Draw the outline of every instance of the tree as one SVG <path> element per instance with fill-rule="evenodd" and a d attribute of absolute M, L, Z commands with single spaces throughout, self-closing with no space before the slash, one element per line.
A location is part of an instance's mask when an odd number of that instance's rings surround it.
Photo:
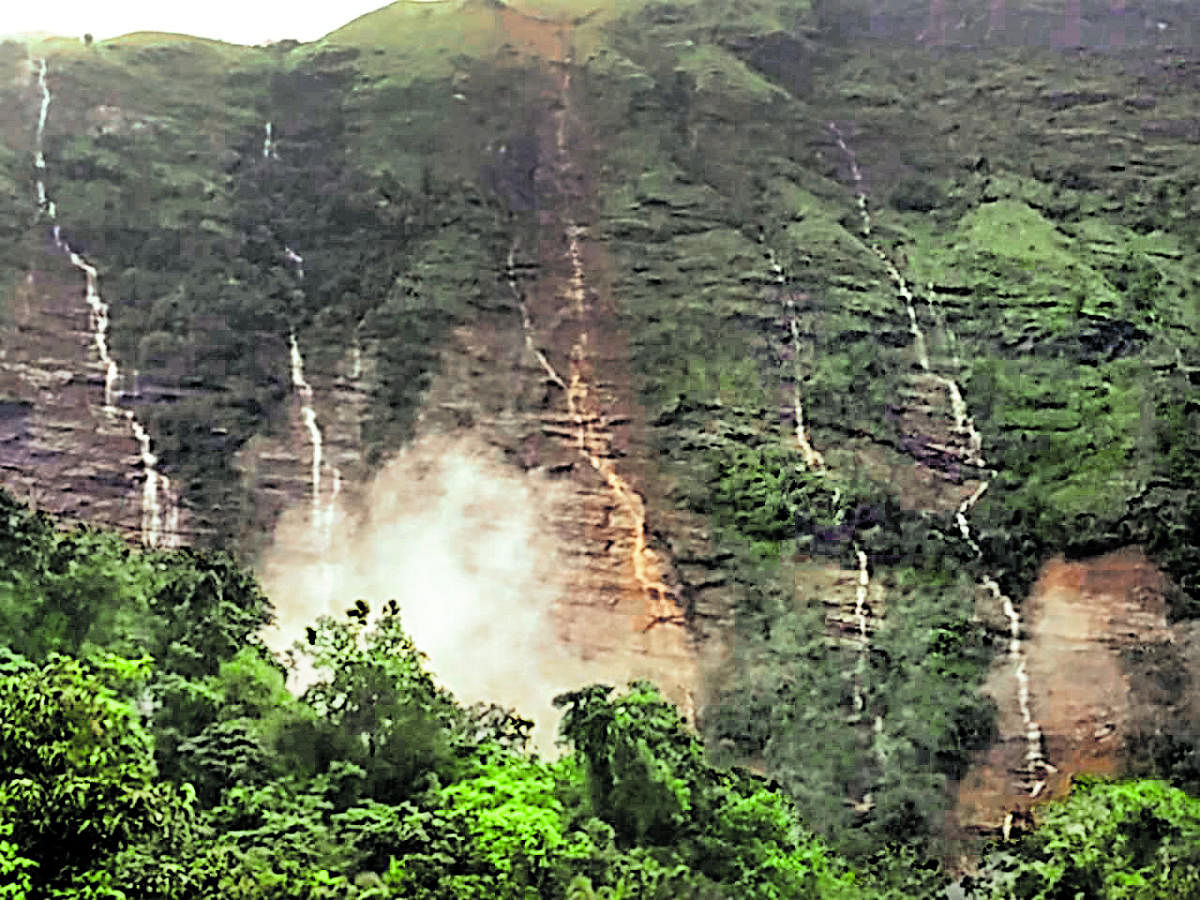
<path fill-rule="evenodd" d="M 138 723 L 135 710 L 119 700 L 103 680 L 126 680 L 144 677 L 144 663 L 110 657 L 100 668 L 58 655 L 39 667 L 29 664 L 16 673 L 0 678 L 0 826 L 9 830 L 15 853 L 0 844 L 0 867 L 19 868 L 23 858 L 37 867 L 17 877 L 31 877 L 35 896 L 91 868 L 95 862 L 150 833 L 186 829 L 191 810 L 187 792 L 158 783 L 148 736 Z"/>
<path fill-rule="evenodd" d="M 1025 897 L 1034 898 L 1066 897 L 1153 900 L 1200 896 L 1200 801 L 1158 780 L 1109 782 L 1083 777 L 1075 783 L 1068 798 L 1047 807 L 1037 828 L 1014 845 L 994 845 L 985 857 L 979 878 L 969 883 L 971 898 Z"/>
<path fill-rule="evenodd" d="M 470 718 L 446 691 L 436 685 L 424 665 L 424 659 L 402 627 L 396 602 L 390 601 L 377 622 L 368 629 L 365 614 L 347 621 L 320 619 L 316 628 L 309 630 L 307 644 L 298 643 L 294 651 L 310 657 L 315 670 L 329 676 L 307 689 L 302 700 L 316 713 L 313 720 L 295 722 L 279 736 L 280 751 L 320 773 L 335 759 L 360 765 L 366 774 L 363 791 L 378 802 L 397 803 L 412 795 L 424 774 L 437 773 L 445 779 L 459 768 L 458 746 L 470 743 Z"/>
<path fill-rule="evenodd" d="M 584 761 L 592 812 L 614 829 L 617 846 L 629 850 L 624 875 L 635 888 L 633 896 L 651 896 L 664 884 L 673 884 L 677 895 L 824 897 L 857 896 L 853 875 L 838 867 L 820 840 L 799 825 L 793 805 L 764 781 L 741 770 L 721 770 L 707 764 L 699 741 L 651 683 L 636 681 L 625 695 L 610 701 L 611 687 L 592 686 L 554 698 L 555 705 L 567 709 L 560 730 Z"/>

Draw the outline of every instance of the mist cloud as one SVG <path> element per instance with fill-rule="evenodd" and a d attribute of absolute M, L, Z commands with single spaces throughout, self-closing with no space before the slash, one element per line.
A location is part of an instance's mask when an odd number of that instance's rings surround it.
<path fill-rule="evenodd" d="M 554 623 L 556 604 L 569 588 L 551 526 L 553 508 L 567 498 L 561 485 L 539 474 L 524 473 L 496 459 L 494 449 L 471 439 L 426 439 L 396 456 L 363 491 L 362 509 L 339 509 L 331 548 L 315 554 L 309 504 L 302 504 L 282 516 L 273 544 L 257 569 L 276 609 L 278 623 L 264 636 L 275 650 L 285 650 L 320 615 L 342 616 L 358 597 L 366 600 L 375 615 L 389 598 L 398 602 L 404 627 L 426 655 L 435 678 L 465 703 L 489 701 L 513 707 L 536 723 L 535 741 L 542 750 L 550 748 L 558 716 L 550 701 L 556 693 L 596 681 L 621 684 L 628 674 L 598 660 L 586 662 L 556 639 Z M 313 674 L 300 672 L 299 681 L 311 680 Z"/>

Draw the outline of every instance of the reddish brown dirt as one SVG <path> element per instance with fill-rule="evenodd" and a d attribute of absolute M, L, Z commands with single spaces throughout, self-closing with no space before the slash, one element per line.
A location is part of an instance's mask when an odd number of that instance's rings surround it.
<path fill-rule="evenodd" d="M 523 328 L 520 311 L 483 313 L 457 332 L 429 395 L 423 430 L 445 432 L 468 427 L 506 450 L 511 461 L 529 470 L 554 473 L 563 481 L 562 499 L 546 526 L 557 536 L 567 586 L 553 613 L 558 638 L 603 679 L 619 684 L 632 677 L 650 678 L 692 719 L 700 691 L 696 649 L 678 602 L 679 580 L 665 550 L 657 543 L 642 494 L 655 475 L 643 435 L 643 415 L 634 398 L 627 337 L 617 325 L 617 303 L 611 291 L 611 261 L 602 244 L 588 235 L 594 200 L 587 173 L 575 164 L 590 154 L 586 129 L 571 103 L 569 73 L 570 30 L 565 26 L 506 11 L 497 20 L 519 52 L 541 70 L 542 94 L 535 132 L 538 154 L 536 211 L 519 225 L 526 238 L 517 262 L 537 267 L 507 300 L 525 306 L 530 328 Z M 525 347 L 526 330 L 554 376 Z"/>
<path fill-rule="evenodd" d="M 0 483 L 16 497 L 57 516 L 64 526 L 84 521 L 106 525 L 123 533 L 133 543 L 141 543 L 141 497 L 145 476 L 139 445 L 125 416 L 104 411 L 104 374 L 95 345 L 83 274 L 72 266 L 52 239 L 48 223 L 43 218 L 27 234 L 28 262 L 0 315 Z M 33 158 L 32 130 L 37 118 L 40 99 L 30 67 L 23 62 L 11 73 L 10 102 L 0 120 L 8 145 Z M 139 387 L 124 369 L 117 389 L 134 394 Z M 191 523 L 182 509 L 175 530 L 186 541 Z M 37 205 L 32 180 L 27 198 L 31 215 Z M 55 117 L 73 117 L 68 108 L 55 107 Z"/>
<path fill-rule="evenodd" d="M 1000 829 L 1008 813 L 1021 811 L 1067 792 L 1072 776 L 1083 774 L 1112 775 L 1123 770 L 1121 749 L 1131 723 L 1130 684 L 1121 662 L 1121 650 L 1135 645 L 1169 640 L 1163 577 L 1139 548 L 1129 548 L 1073 563 L 1058 557 L 1046 563 L 1032 593 L 1021 608 L 1033 715 L 1045 735 L 1045 754 L 1056 770 L 1036 801 L 1019 788 L 1017 774 L 1026 745 L 1018 706 L 1014 666 L 1006 653 L 998 654 L 984 689 L 999 705 L 999 740 L 978 760 L 959 787 L 956 813 L 957 825 L 969 833 Z"/>

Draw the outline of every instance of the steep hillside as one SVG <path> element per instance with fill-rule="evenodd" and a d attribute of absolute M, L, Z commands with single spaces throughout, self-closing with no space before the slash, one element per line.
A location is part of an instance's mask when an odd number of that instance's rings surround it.
<path fill-rule="evenodd" d="M 143 543 L 226 547 L 258 568 L 290 628 L 366 597 L 413 596 L 451 639 L 503 655 L 486 621 L 545 611 L 559 679 L 654 679 L 722 762 L 746 762 L 776 779 L 839 850 L 859 858 L 890 842 L 955 859 L 963 840 L 1004 833 L 1080 773 L 1159 773 L 1192 792 L 1200 786 L 1194 685 L 1200 592 L 1200 418 L 1195 401 L 1200 210 L 1194 21 L 1176 4 L 1051 4 L 858 2 L 470 3 L 395 3 L 310 44 L 250 48 L 144 33 L 84 48 L 61 42 L 0 46 L 0 192 L 0 450 L 6 488 L 66 517 L 116 525 Z M 448 536 L 427 556 L 412 523 Z M 430 586 L 412 593 L 413 567 Z"/>

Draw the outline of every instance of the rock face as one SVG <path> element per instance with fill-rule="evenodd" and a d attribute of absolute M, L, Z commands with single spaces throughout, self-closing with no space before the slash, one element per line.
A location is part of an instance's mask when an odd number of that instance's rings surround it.
<path fill-rule="evenodd" d="M 455 331 L 426 401 L 419 432 L 448 434 L 467 429 L 503 450 L 508 459 L 528 472 L 553 475 L 563 486 L 548 526 L 555 537 L 568 588 L 556 604 L 552 616 L 558 641 L 612 682 L 638 677 L 651 678 L 693 720 L 700 695 L 698 649 L 683 613 L 696 597 L 683 583 L 668 551 L 671 545 L 694 548 L 704 538 L 678 516 L 656 516 L 647 509 L 646 490 L 656 477 L 644 435 L 644 417 L 634 398 L 627 340 L 619 328 L 606 249 L 588 230 L 594 200 L 575 158 L 588 152 L 574 109 L 568 70 L 569 34 L 559 26 L 519 16 L 511 23 L 514 44 L 545 60 L 544 88 L 532 134 L 509 141 L 509 145 L 535 146 L 534 210 L 515 225 L 526 238 L 514 243 L 509 269 L 499 280 L 497 301 Z"/>
<path fill-rule="evenodd" d="M 533 65 L 544 88 L 524 126 L 505 143 L 533 167 L 520 187 L 528 209 L 516 209 L 514 273 L 494 272 L 494 290 L 454 328 L 442 351 L 440 371 L 426 395 L 413 442 L 465 434 L 501 450 L 515 471 L 561 482 L 547 528 L 555 537 L 565 585 L 552 613 L 557 640 L 587 666 L 594 679 L 617 684 L 635 677 L 651 678 L 693 719 L 701 702 L 698 650 L 684 613 L 711 625 L 729 619 L 720 580 L 711 581 L 712 552 L 705 531 L 683 515 L 662 511 L 631 374 L 627 340 L 619 328 L 605 247 L 588 232 L 595 204 L 586 179 L 586 124 L 574 110 L 568 67 L 570 28 L 503 10 L 496 21 Z M 114 526 L 139 539 L 143 474 L 137 443 L 123 419 L 110 421 L 103 409 L 103 374 L 97 365 L 80 277 L 47 241 L 5 324 L 0 347 L 0 436 L 5 487 L 56 514 Z M 330 490 L 333 466 L 341 471 L 338 526 L 352 535 L 367 483 L 362 434 L 375 357 L 398 349 L 367 343 L 353 359 L 305 366 L 324 449 L 322 494 Z M 294 396 L 285 415 L 241 447 L 234 462 L 261 523 L 280 521 L 287 510 L 308 512 L 312 499 L 312 440 Z M 121 131 L 125 121 L 112 108 L 98 107 L 83 116 L 87 127 Z M 189 531 L 187 486 L 179 483 L 184 509 L 178 536 L 184 544 L 198 539 Z M 266 550 L 272 540 L 266 531 L 242 549 L 253 557 Z M 323 548 L 314 527 L 310 546 L 296 552 L 319 561 Z M 130 384 L 122 384 L 121 405 L 139 401 Z M 677 573 L 671 551 L 682 555 L 685 567 Z M 142 402 L 170 402 L 156 393 Z"/>
<path fill-rule="evenodd" d="M 141 530 L 141 493 L 145 475 L 137 443 L 124 417 L 104 411 L 104 372 L 94 347 L 82 276 L 48 245 L 47 250 L 17 289 L 0 332 L 0 395 L 6 399 L 0 442 L 0 465 L 6 490 L 70 521 L 86 521 L 110 525 L 138 541 Z M 137 403 L 130 384 L 117 386 L 128 391 L 121 404 Z M 186 519 L 181 519 L 179 530 L 187 531 Z"/>
<path fill-rule="evenodd" d="M 325 505 L 333 504 L 342 509 L 358 509 L 362 487 L 366 479 L 366 467 L 363 455 L 362 426 L 366 414 L 367 390 L 372 368 L 369 355 L 360 353 L 358 357 L 340 360 L 332 371 L 306 369 L 306 377 L 313 390 L 313 407 L 323 440 L 323 457 L 321 493 Z M 261 521 L 275 523 L 285 511 L 312 504 L 311 468 L 313 459 L 312 440 L 302 419 L 300 395 L 295 390 L 289 401 L 285 429 L 282 434 L 252 438 L 237 455 L 236 465 L 248 491 L 255 499 L 256 513 Z M 265 548 L 268 535 L 264 534 L 245 549 L 253 555 Z M 313 554 L 322 552 L 314 532 Z M 335 489 L 332 482 L 335 468 L 340 481 Z"/>
<path fill-rule="evenodd" d="M 958 789 L 957 824 L 969 831 L 988 831 L 1002 827 L 1008 814 L 1026 812 L 1034 803 L 1064 794 L 1074 774 L 1113 775 L 1124 770 L 1123 746 L 1133 719 L 1130 682 L 1121 657 L 1124 650 L 1167 642 L 1173 639 L 1166 620 L 1163 577 L 1139 548 L 1128 548 L 1073 563 L 1059 558 L 1047 562 L 1022 612 L 1032 715 L 1044 734 L 1044 754 L 1056 769 L 1036 798 L 1017 785 L 1026 745 L 1012 661 L 1006 654 L 997 655 L 984 690 L 997 702 L 999 738 L 968 774 Z"/>

